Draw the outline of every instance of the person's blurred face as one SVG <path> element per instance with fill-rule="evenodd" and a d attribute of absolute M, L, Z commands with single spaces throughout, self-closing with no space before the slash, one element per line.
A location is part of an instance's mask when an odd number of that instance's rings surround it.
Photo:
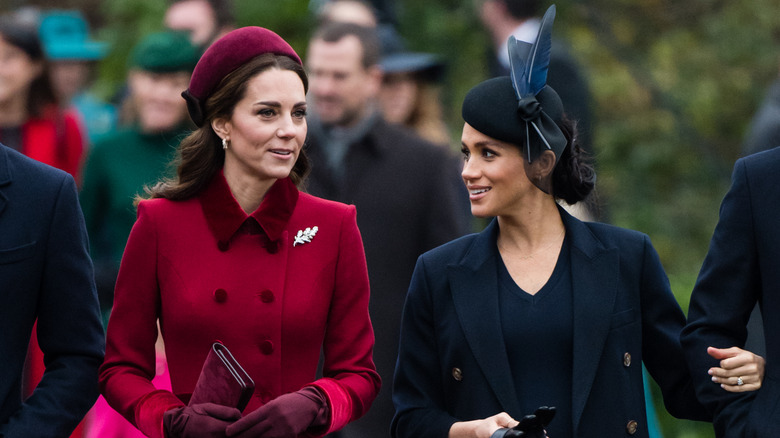
<path fill-rule="evenodd" d="M 169 7 L 165 14 L 164 21 L 164 25 L 168 28 L 172 30 L 187 32 L 193 45 L 201 47 L 208 45 L 217 33 L 217 26 L 215 13 L 207 1 L 203 0 L 188 0 L 175 3 Z"/>
<path fill-rule="evenodd" d="M 51 78 L 54 91 L 63 102 L 68 102 L 82 90 L 86 85 L 89 79 L 90 71 L 90 61 L 71 60 L 73 61 L 58 61 L 50 63 Z"/>
<path fill-rule="evenodd" d="M 418 96 L 419 87 L 413 75 L 409 73 L 384 74 L 379 97 L 380 105 L 384 118 L 391 123 L 404 124 L 408 122 L 415 107 Z"/>
<path fill-rule="evenodd" d="M 180 95 L 189 86 L 190 73 L 186 72 L 162 73 L 156 73 L 138 70 L 134 70 L 130 72 L 129 81 L 130 93 L 136 108 L 139 124 L 142 131 L 146 133 L 161 132 L 171 130 L 183 123 L 187 116 L 186 102 Z"/>
<path fill-rule="evenodd" d="M 21 99 L 26 101 L 30 85 L 43 71 L 43 65 L 41 61 L 35 61 L 26 54 L 22 49 L 9 43 L 0 36 L 0 103 L 10 102 L 17 99 Z"/>
<path fill-rule="evenodd" d="M 273 68 L 254 76 L 248 83 L 246 91 L 241 100 L 237 103 L 229 120 L 219 119 L 212 122 L 212 127 L 219 136 L 230 141 L 225 153 L 224 171 L 229 180 L 236 177 L 254 179 L 272 184 L 276 179 L 285 178 L 290 174 L 303 146 L 307 134 L 306 111 L 306 98 L 302 80 L 295 72 Z"/>
<path fill-rule="evenodd" d="M 377 20 L 373 11 L 366 4 L 356 1 L 342 0 L 340 1 L 330 1 L 324 5 L 321 14 L 321 18 L 328 21 L 352 23 L 368 27 L 377 27 Z"/>
<path fill-rule="evenodd" d="M 309 73 L 310 96 L 317 115 L 324 124 L 349 127 L 353 125 L 365 116 L 369 106 L 377 96 L 381 80 L 381 73 L 377 66 L 366 68 L 362 65 L 362 46 L 356 36 L 349 35 L 336 42 L 328 42 L 317 39 L 310 44 L 307 62 Z"/>
<path fill-rule="evenodd" d="M 477 217 L 489 217 L 515 214 L 523 205 L 525 199 L 541 191 L 526 177 L 526 163 L 520 148 L 510 143 L 497 140 L 478 131 L 466 122 L 462 134 L 462 150 L 464 161 L 462 177 L 468 191 L 472 214 Z"/>

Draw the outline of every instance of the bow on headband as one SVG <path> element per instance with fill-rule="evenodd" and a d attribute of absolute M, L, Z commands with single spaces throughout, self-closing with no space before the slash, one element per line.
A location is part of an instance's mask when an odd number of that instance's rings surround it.
<path fill-rule="evenodd" d="M 537 96 L 546 86 L 547 75 L 550 59 L 552 43 L 552 26 L 556 12 L 555 5 L 551 5 L 548 9 L 542 19 L 539 31 L 536 40 L 533 44 L 517 40 L 513 35 L 509 37 L 508 46 L 511 74 L 511 81 L 518 100 L 518 115 L 525 123 L 527 153 L 529 163 L 545 150 L 552 150 L 558 158 L 566 145 L 566 138 L 553 119 L 545 111 Z"/>

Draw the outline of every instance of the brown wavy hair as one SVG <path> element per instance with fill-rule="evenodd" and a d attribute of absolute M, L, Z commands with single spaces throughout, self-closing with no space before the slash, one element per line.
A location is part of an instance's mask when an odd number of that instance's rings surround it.
<path fill-rule="evenodd" d="M 300 77 L 304 86 L 304 91 L 308 92 L 308 79 L 302 66 L 288 57 L 269 53 L 257 56 L 223 78 L 215 90 L 205 101 L 205 116 L 203 125 L 194 131 L 180 142 L 177 159 L 173 162 L 177 169 L 177 177 L 164 179 L 145 191 L 150 198 L 162 198 L 174 200 L 186 200 L 199 194 L 207 185 L 224 165 L 225 153 L 222 147 L 220 137 L 212 130 L 211 121 L 220 118 L 230 119 L 236 104 L 245 96 L 248 82 L 257 75 L 272 68 L 292 71 Z M 300 189 L 310 169 L 310 164 L 303 148 L 300 153 L 289 176 Z"/>

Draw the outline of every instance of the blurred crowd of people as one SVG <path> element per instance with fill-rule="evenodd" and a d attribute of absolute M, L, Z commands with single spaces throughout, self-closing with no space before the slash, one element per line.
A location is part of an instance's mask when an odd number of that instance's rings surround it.
<path fill-rule="evenodd" d="M 315 22 L 302 63 L 307 73 L 305 155 L 312 166 L 302 190 L 312 196 L 355 206 L 371 294 L 367 306 L 374 335 L 373 364 L 383 383 L 366 413 L 328 436 L 348 438 L 387 436 L 396 410 L 392 397 L 404 305 L 419 256 L 431 250 L 480 229 L 487 223 L 472 216 L 473 207 L 464 180 L 459 126 L 450 126 L 445 119 L 443 92 L 447 84 L 448 61 L 437 54 L 411 50 L 399 30 L 394 3 L 389 0 L 310 0 Z M 94 291 L 103 327 L 110 327 L 116 287 L 128 241 L 137 219 L 138 200 L 159 194 L 160 182 L 183 177 L 182 163 L 191 159 L 178 147 L 185 138 L 203 129 L 197 117 L 210 122 L 225 152 L 225 179 L 236 142 L 216 114 L 199 114 L 198 99 L 182 98 L 183 91 L 192 92 L 196 68 L 206 69 L 201 58 L 214 43 L 234 34 L 237 24 L 231 0 L 171 0 L 160 20 L 160 29 L 137 40 L 127 60 L 124 86 L 108 99 L 97 96 L 92 88 L 99 64 L 112 49 L 106 42 L 97 40 L 84 15 L 77 10 L 21 10 L 0 18 L 0 143 L 28 157 L 67 172 L 75 181 L 94 271 Z M 533 44 L 539 31 L 543 3 L 535 0 L 484 0 L 474 3 L 494 46 L 486 49 L 491 76 L 509 75 L 508 37 Z M 547 82 L 559 95 L 585 156 L 594 156 L 593 113 L 587 75 L 561 41 L 554 38 Z M 119 415 L 102 396 L 77 426 L 78 412 L 72 413 L 51 437 L 73 429 L 72 437 L 139 437 L 142 419 Z M 31 396 L 52 367 L 50 334 L 58 329 L 41 319 L 30 339 L 21 382 L 23 399 Z M 758 129 L 779 122 L 780 116 L 768 100 L 745 148 L 752 152 L 778 137 Z M 162 335 L 156 335 L 154 376 L 145 375 L 161 392 L 172 390 Z M 573 205 L 561 205 L 581 220 L 604 219 L 598 200 L 586 194 Z M 322 384 L 303 396 L 317 402 L 332 396 Z M 660 436 L 653 419 L 652 400 L 648 396 L 647 436 Z M 223 303 L 226 292 L 218 288 L 213 300 Z M 320 411 L 311 422 L 326 428 Z M 109 345 L 115 365 L 123 361 Z M 337 366 L 325 360 L 326 374 Z M 263 301 L 275 299 L 263 290 Z M 97 396 L 96 387 L 84 397 Z"/>

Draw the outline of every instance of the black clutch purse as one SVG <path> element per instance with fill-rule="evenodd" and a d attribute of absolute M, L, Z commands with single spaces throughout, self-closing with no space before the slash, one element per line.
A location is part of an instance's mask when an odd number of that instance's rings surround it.
<path fill-rule="evenodd" d="M 243 411 L 247 405 L 254 391 L 254 382 L 229 351 L 221 342 L 214 342 L 205 361 L 189 402 L 189 406 L 202 403 L 213 403 L 236 408 Z"/>
<path fill-rule="evenodd" d="M 522 418 L 516 426 L 510 429 L 503 428 L 494 432 L 491 438 L 546 438 L 544 429 L 551 421 L 555 414 L 555 407 L 543 406 L 535 410 L 534 414 L 527 415 Z"/>

